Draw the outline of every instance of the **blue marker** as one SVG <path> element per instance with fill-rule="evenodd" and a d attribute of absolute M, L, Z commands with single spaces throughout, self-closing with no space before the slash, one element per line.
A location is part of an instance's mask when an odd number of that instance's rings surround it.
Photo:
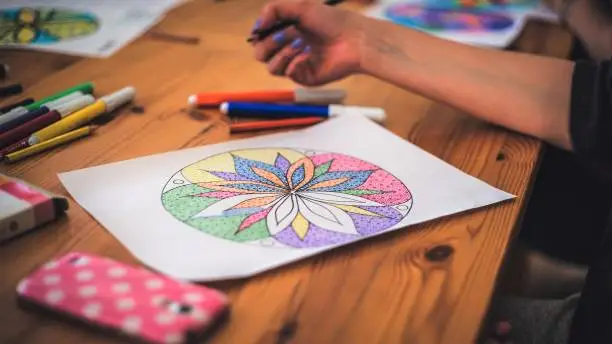
<path fill-rule="evenodd" d="M 220 111 L 225 114 L 231 117 L 256 117 L 279 118 L 304 117 L 319 117 L 348 116 L 364 116 L 374 121 L 381 122 L 385 120 L 386 116 L 384 109 L 380 108 L 337 105 L 317 105 L 295 104 L 292 105 L 263 103 L 231 102 L 225 102 L 220 105 Z"/>

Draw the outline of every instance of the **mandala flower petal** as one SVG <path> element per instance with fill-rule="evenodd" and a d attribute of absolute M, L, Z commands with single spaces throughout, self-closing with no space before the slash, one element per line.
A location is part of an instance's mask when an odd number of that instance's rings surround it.
<path fill-rule="evenodd" d="M 245 230 L 252 225 L 257 222 L 263 219 L 267 216 L 271 209 L 272 208 L 268 208 L 260 211 L 256 213 L 252 214 L 243 220 L 238 229 L 236 232 L 236 234 Z"/>
<path fill-rule="evenodd" d="M 298 213 L 295 218 L 291 224 L 292 227 L 295 232 L 298 236 L 299 238 L 303 240 L 308 232 L 308 231 L 310 224 L 306 218 L 300 213 Z"/>
<path fill-rule="evenodd" d="M 300 188 L 305 185 L 311 181 L 314 175 L 314 164 L 311 159 L 306 157 L 299 160 L 293 163 L 289 168 L 287 172 L 287 180 L 289 181 L 289 185 L 291 189 L 296 190 Z"/>
<path fill-rule="evenodd" d="M 381 206 L 385 206 L 379 203 L 359 196 L 341 193 L 329 192 L 300 191 L 299 193 L 300 197 L 314 201 L 326 203 L 330 204 L 334 204 L 350 206 L 368 206 L 372 207 Z"/>
<path fill-rule="evenodd" d="M 269 171 L 256 167 L 252 167 L 252 169 L 255 173 L 263 178 L 264 178 L 274 185 L 279 187 L 286 188 L 287 188 L 287 186 L 284 181 L 280 179 L 277 175 Z"/>
<path fill-rule="evenodd" d="M 277 154 L 277 156 L 275 160 L 275 167 L 279 169 L 282 173 L 284 175 L 286 174 L 288 170 L 291 165 L 290 161 L 280 154 Z"/>
<path fill-rule="evenodd" d="M 250 180 L 248 177 L 240 175 L 235 173 L 228 172 L 210 171 L 206 171 L 208 172 L 214 176 L 228 181 L 245 181 Z"/>
<path fill-rule="evenodd" d="M 330 168 L 333 161 L 334 160 L 330 160 L 320 165 L 316 166 L 314 173 L 314 177 L 317 177 L 328 172 L 329 168 Z"/>
<path fill-rule="evenodd" d="M 321 175 L 302 187 L 303 190 L 322 191 L 331 191 L 335 192 L 353 189 L 363 185 L 373 172 L 374 171 L 366 170 L 364 171 L 341 171 L 329 172 Z M 328 186 L 322 183 L 326 181 L 340 179 L 344 178 L 348 179 L 343 183 L 331 186 Z"/>
<path fill-rule="evenodd" d="M 207 182 L 198 184 L 202 187 L 214 190 L 227 192 L 242 193 L 277 193 L 284 192 L 286 189 L 258 182 L 248 181 L 219 181 L 217 182 Z"/>
<path fill-rule="evenodd" d="M 212 198 L 221 199 L 237 196 L 243 193 L 230 192 L 220 191 L 211 191 L 213 192 L 208 192 L 200 193 L 193 196 L 196 197 L 201 197 Z"/>
<path fill-rule="evenodd" d="M 218 202 L 212 204 L 197 214 L 191 218 L 207 217 L 220 216 L 225 216 L 226 211 L 231 210 L 238 204 L 246 201 L 263 197 L 279 196 L 275 194 L 243 194 L 240 195 L 223 199 Z"/>
<path fill-rule="evenodd" d="M 336 204 L 333 205 L 345 211 L 356 214 L 374 217 L 382 217 L 383 215 L 378 214 L 365 209 L 360 208 L 355 206 Z"/>
<path fill-rule="evenodd" d="M 298 196 L 299 211 L 307 221 L 321 228 L 337 232 L 349 234 L 358 234 L 354 223 L 351 217 L 344 211 L 332 205 L 314 201 Z"/>
<path fill-rule="evenodd" d="M 276 202 L 266 217 L 268 230 L 272 236 L 280 232 L 291 224 L 297 215 L 298 213 L 297 197 L 294 195 L 288 195 Z"/>
<path fill-rule="evenodd" d="M 268 207 L 273 203 L 280 197 L 282 197 L 278 194 L 273 196 L 268 196 L 253 198 L 250 199 L 239 203 L 234 206 L 234 208 L 264 208 Z"/>
<path fill-rule="evenodd" d="M 308 189 L 312 190 L 317 189 L 333 187 L 338 185 L 344 183 L 350 179 L 348 178 L 338 178 L 336 179 L 332 179 L 319 182 L 315 184 L 312 184 Z"/>
<path fill-rule="evenodd" d="M 275 185 L 275 183 L 268 179 L 256 173 L 252 168 L 258 168 L 258 169 L 267 171 L 273 174 L 286 185 L 287 182 L 284 171 L 283 171 L 275 166 L 259 161 L 252 160 L 233 155 L 234 162 L 234 166 L 237 174 L 247 177 L 251 180 L 272 185 Z"/>

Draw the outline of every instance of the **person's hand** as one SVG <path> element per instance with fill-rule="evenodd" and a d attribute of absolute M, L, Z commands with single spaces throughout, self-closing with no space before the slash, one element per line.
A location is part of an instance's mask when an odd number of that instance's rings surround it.
<path fill-rule="evenodd" d="M 295 20 L 298 24 L 271 35 L 262 41 L 254 43 L 255 55 L 258 60 L 265 63 L 270 73 L 279 76 L 287 76 L 297 83 L 308 86 L 317 86 L 341 79 L 351 74 L 359 72 L 360 60 L 360 47 L 364 32 L 365 18 L 355 13 L 328 6 L 314 0 L 274 0 L 265 6 L 255 28 L 262 29 L 269 27 L 278 21 L 287 20 Z"/>

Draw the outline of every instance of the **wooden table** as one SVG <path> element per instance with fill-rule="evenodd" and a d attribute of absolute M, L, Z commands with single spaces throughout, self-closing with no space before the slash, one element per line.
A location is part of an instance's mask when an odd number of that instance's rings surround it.
<path fill-rule="evenodd" d="M 244 280 L 212 284 L 230 294 L 233 309 L 231 317 L 212 339 L 217 343 L 469 343 L 476 338 L 491 298 L 508 247 L 523 208 L 541 148 L 539 142 L 483 123 L 442 105 L 370 78 L 358 75 L 333 85 L 348 90 L 348 103 L 384 107 L 388 112 L 388 129 L 468 173 L 519 197 L 515 201 L 417 226 L 333 251 Z M 133 84 L 138 92 L 136 103 L 144 107 L 144 114 L 125 109 L 94 136 L 17 164 L 0 166 L 0 172 L 24 179 L 54 192 L 67 195 L 55 173 L 188 147 L 210 144 L 231 139 L 226 122 L 215 112 L 193 114 L 186 110 L 186 97 L 195 91 L 261 89 L 293 86 L 289 81 L 269 76 L 265 68 L 253 59 L 250 47 L 244 41 L 264 0 L 248 1 L 193 1 L 175 10 L 150 32 L 108 59 L 89 59 L 25 51 L 3 51 L 1 60 L 12 65 L 13 77 L 27 86 L 27 95 L 40 97 L 87 80 L 95 82 L 97 96 Z M 71 202 L 69 216 L 45 228 L 0 246 L 0 343 L 110 343 L 115 338 L 17 308 L 14 289 L 19 279 L 50 258 L 72 250 L 95 252 L 130 263 L 137 263 L 118 242 L 75 203 Z M 528 26 L 516 45 L 517 49 L 549 55 L 565 56 L 568 52 L 569 36 L 555 26 L 533 23 Z"/>

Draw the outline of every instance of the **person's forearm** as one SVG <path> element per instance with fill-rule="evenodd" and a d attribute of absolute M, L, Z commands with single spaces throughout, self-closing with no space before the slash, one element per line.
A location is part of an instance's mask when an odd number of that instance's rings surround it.
<path fill-rule="evenodd" d="M 599 8 L 603 5 L 598 5 L 597 0 L 548 0 L 549 4 L 553 11 L 562 16 L 570 30 L 583 44 L 592 58 L 600 61 L 612 58 L 612 15 L 606 12 L 605 8 Z"/>
<path fill-rule="evenodd" d="M 571 149 L 568 125 L 569 117 L 570 87 L 574 64 L 565 60 L 473 47 L 440 39 L 386 22 L 371 20 L 361 40 L 361 72 L 381 79 L 434 100 L 445 103 L 489 122 L 542 139 L 565 149 Z"/>

